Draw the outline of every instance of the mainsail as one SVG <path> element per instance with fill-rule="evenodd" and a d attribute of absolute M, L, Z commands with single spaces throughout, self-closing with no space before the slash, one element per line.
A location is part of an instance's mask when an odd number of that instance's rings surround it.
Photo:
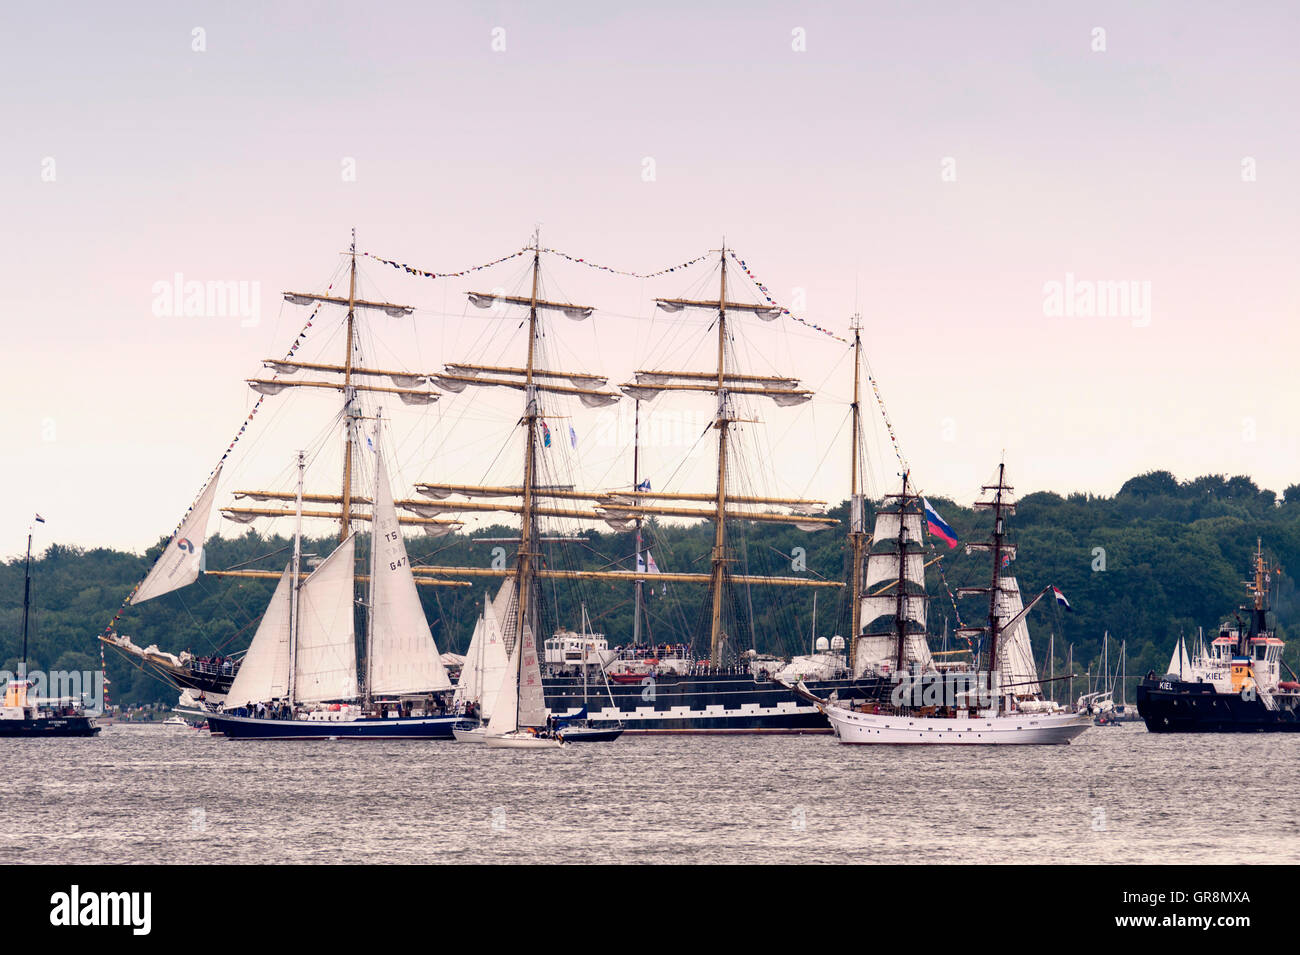
<path fill-rule="evenodd" d="M 292 565 L 288 565 L 279 581 L 226 698 L 226 705 L 232 707 L 278 699 L 287 699 L 288 694 L 290 627 L 290 607 L 292 596 Z"/>
<path fill-rule="evenodd" d="M 451 683 L 428 625 L 418 594 L 401 533 L 384 459 L 380 453 L 376 468 L 376 490 L 371 545 L 376 548 L 372 565 L 372 606 L 368 655 L 371 671 L 366 678 L 369 694 L 409 694 L 450 689 Z"/>
<path fill-rule="evenodd" d="M 1192 671 L 1192 663 L 1186 648 L 1186 643 L 1184 638 L 1181 634 L 1171 658 L 1167 673 L 1177 674 L 1180 678 L 1191 679 Z"/>
<path fill-rule="evenodd" d="M 523 727 L 540 727 L 546 724 L 547 712 L 544 700 L 540 667 L 532 627 L 526 623 L 514 661 L 515 665 L 506 667 L 488 725 L 489 735 L 499 735 L 514 732 Z"/>
<path fill-rule="evenodd" d="M 353 699 L 357 698 L 356 652 L 354 630 L 354 580 L 355 534 L 350 534 L 316 569 L 299 588 L 298 623 L 296 654 L 295 701 L 314 702 Z"/>
<path fill-rule="evenodd" d="M 131 598 L 130 603 L 134 605 L 191 584 L 197 579 L 203 564 L 203 548 L 211 507 L 221 473 L 220 465 L 214 473 L 193 508 Z"/>

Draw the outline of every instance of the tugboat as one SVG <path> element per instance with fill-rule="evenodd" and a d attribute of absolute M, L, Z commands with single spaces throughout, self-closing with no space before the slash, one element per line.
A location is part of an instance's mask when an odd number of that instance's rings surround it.
<path fill-rule="evenodd" d="M 1249 613 L 1248 622 L 1224 623 L 1208 649 L 1202 643 L 1191 656 L 1182 637 L 1174 651 L 1168 672 L 1161 677 L 1150 671 L 1137 687 L 1137 708 L 1149 731 L 1163 733 L 1186 732 L 1224 733 L 1229 732 L 1300 732 L 1297 709 L 1300 704 L 1300 682 L 1280 680 L 1284 643 L 1268 625 L 1268 591 L 1273 577 L 1262 551 L 1262 542 L 1257 540 L 1253 579 L 1246 582 L 1250 603 L 1240 609 Z"/>
<path fill-rule="evenodd" d="M 27 677 L 27 662 L 31 583 L 31 551 L 34 525 L 29 530 L 27 546 L 22 621 L 22 655 L 18 676 L 9 679 L 4 690 L 3 705 L 0 709 L 0 737 L 91 737 L 97 735 L 101 730 L 94 717 L 86 714 L 83 700 L 74 697 L 40 699 L 28 694 L 34 683 Z M 44 523 L 44 519 L 36 514 L 35 522 Z"/>

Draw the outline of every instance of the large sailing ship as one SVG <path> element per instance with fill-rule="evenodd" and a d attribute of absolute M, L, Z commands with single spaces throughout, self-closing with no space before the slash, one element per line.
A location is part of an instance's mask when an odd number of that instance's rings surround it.
<path fill-rule="evenodd" d="M 1007 540 L 1006 517 L 1014 512 L 1013 488 L 1006 482 L 1005 465 L 1000 463 L 994 482 L 984 487 L 984 497 L 975 504 L 992 512 L 993 528 L 988 541 L 967 543 L 968 550 L 989 550 L 992 560 L 991 585 L 958 589 L 958 596 L 977 595 L 988 598 L 987 624 L 959 628 L 957 633 L 971 640 L 977 652 L 971 662 L 939 663 L 931 653 L 925 634 L 925 588 L 923 556 L 911 545 L 919 540 L 923 500 L 909 492 L 906 475 L 894 508 L 878 517 L 876 541 L 886 547 L 868 557 L 868 579 L 890 579 L 893 594 L 868 594 L 870 613 L 892 620 L 891 635 L 863 635 L 864 653 L 880 667 L 892 667 L 891 686 L 872 701 L 823 699 L 802 684 L 798 690 L 826 715 L 839 741 L 846 744 L 977 745 L 1069 743 L 1090 725 L 1090 717 L 1070 711 L 1045 698 L 1035 672 L 1023 619 L 1055 587 L 1047 587 L 1025 606 L 1017 582 L 1002 571 L 1015 556 L 1015 547 Z"/>
<path fill-rule="evenodd" d="M 358 298 L 355 240 L 349 254 L 349 296 L 285 293 L 292 304 L 347 307 L 345 351 L 341 365 L 268 360 L 278 377 L 249 379 L 252 389 L 270 397 L 290 388 L 328 389 L 344 396 L 335 420 L 343 429 L 342 494 L 304 494 L 305 451 L 297 454 L 297 487 L 293 493 L 264 490 L 235 492 L 237 499 L 282 503 L 277 507 L 230 506 L 222 514 L 242 524 L 262 516 L 294 519 L 293 557 L 283 572 L 241 569 L 215 570 L 203 567 L 203 541 L 223 465 L 217 467 L 190 512 L 130 601 L 134 605 L 196 582 L 200 575 L 277 579 L 277 585 L 245 656 L 221 675 L 230 679 L 201 685 L 201 711 L 213 733 L 235 738 L 450 738 L 453 722 L 447 698 L 452 686 L 422 609 L 401 531 L 402 522 L 421 522 L 439 530 L 449 522 L 399 518 L 389 479 L 380 399 L 392 395 L 405 404 L 425 405 L 439 396 L 419 386 L 423 379 L 357 364 L 357 324 L 364 309 L 409 316 L 409 307 Z M 307 575 L 302 546 L 303 518 L 338 520 L 337 545 Z M 356 494 L 357 475 L 363 471 L 359 446 L 373 449 L 373 494 L 367 498 Z M 356 523 L 369 524 L 367 573 L 359 574 Z M 104 642 L 138 659 L 132 642 L 109 632 Z M 305 380 L 291 377 L 306 369 L 322 378 Z M 374 377 L 392 378 L 394 388 L 372 383 Z M 363 650 L 358 653 L 357 633 L 364 633 Z M 188 679 L 179 686 L 193 690 L 196 680 Z M 356 511 L 356 505 L 370 505 L 370 513 Z"/>
<path fill-rule="evenodd" d="M 702 309 L 716 324 L 715 368 L 711 371 L 642 369 L 619 389 L 634 401 L 638 436 L 641 405 L 665 394 L 706 394 L 715 401 L 716 481 L 711 493 L 673 493 L 650 490 L 638 473 L 639 445 L 635 437 L 628 490 L 592 492 L 563 483 L 559 474 L 540 479 L 539 427 L 545 416 L 542 404 L 549 396 L 577 396 L 587 408 L 610 404 L 619 399 L 604 377 L 541 365 L 536 358 L 544 314 L 558 312 L 578 321 L 590 315 L 593 307 L 545 300 L 539 294 L 541 249 L 534 240 L 530 295 L 469 294 L 475 306 L 526 308 L 529 345 L 522 368 L 453 363 L 431 380 L 446 391 L 460 392 L 470 387 L 513 387 L 524 391 L 525 456 L 521 484 L 508 486 L 420 483 L 417 489 L 432 500 L 417 512 L 431 514 L 513 513 L 519 516 L 521 532 L 513 569 L 517 633 L 527 624 L 541 628 L 536 600 L 540 581 L 625 581 L 635 592 L 631 643 L 612 648 L 603 636 L 559 630 L 545 645 L 543 683 L 546 706 L 557 718 L 587 713 L 593 721 L 622 724 L 630 733 L 827 733 L 823 716 L 779 679 L 790 666 L 824 692 L 855 695 L 858 685 L 840 639 L 789 663 L 761 658 L 736 635 L 735 588 L 754 586 L 843 588 L 843 583 L 800 577 L 737 573 L 728 529 L 744 522 L 792 525 L 807 532 L 832 527 L 837 521 L 817 513 L 822 501 L 734 493 L 732 429 L 741 418 L 736 401 L 761 396 L 782 407 L 806 403 L 813 395 L 794 378 L 756 375 L 736 370 L 732 325 L 738 315 L 773 321 L 783 313 L 780 307 L 735 301 L 728 293 L 728 249 L 719 250 L 719 290 L 717 299 L 658 298 L 655 306 L 669 313 Z M 713 533 L 709 573 L 659 572 L 653 582 L 706 584 L 707 648 L 642 642 L 647 561 L 641 534 L 644 519 L 653 516 L 712 521 Z M 619 530 L 635 529 L 635 570 L 588 570 L 541 566 L 539 518 L 603 522 Z M 855 510 L 860 516 L 865 498 L 858 490 L 860 330 L 855 326 L 853 497 Z M 416 571 L 448 577 L 500 575 L 487 568 L 431 567 Z M 606 685 L 606 700 L 591 704 L 590 688 L 611 672 L 620 678 Z M 863 538 L 859 518 L 851 537 L 859 549 Z"/>
<path fill-rule="evenodd" d="M 755 420 L 747 405 L 760 398 L 781 407 L 803 404 L 813 396 L 796 378 L 753 374 L 739 367 L 735 336 L 742 319 L 777 320 L 784 310 L 769 303 L 739 302 L 728 280 L 729 249 L 719 249 L 717 298 L 657 298 L 654 305 L 666 313 L 703 312 L 717 329 L 712 370 L 641 369 L 615 390 L 602 374 L 562 369 L 546 346 L 559 337 L 547 316 L 585 321 L 594 308 L 542 296 L 541 243 L 534 238 L 526 293 L 470 292 L 469 304 L 506 316 L 517 313 L 527 333 L 525 353 L 516 364 L 447 363 L 434 374 L 378 368 L 355 359 L 354 324 L 368 309 L 406 316 L 409 307 L 357 298 L 355 242 L 351 253 L 348 296 L 285 293 L 290 304 L 347 308 L 347 348 L 342 363 L 266 360 L 275 377 L 251 379 L 249 385 L 265 396 L 290 388 L 329 389 L 343 392 L 344 461 L 341 494 L 254 490 L 236 492 L 237 503 L 220 509 L 226 518 L 242 522 L 274 517 L 339 520 L 339 547 L 347 545 L 354 523 L 368 520 L 355 508 L 379 502 L 356 494 L 354 472 L 363 397 L 394 395 L 404 404 L 424 404 L 473 389 L 510 389 L 523 393 L 521 475 L 516 484 L 416 483 L 419 498 L 395 500 L 401 523 L 443 534 L 461 525 L 461 518 L 506 513 L 519 518 L 513 558 L 507 566 L 403 566 L 414 583 L 448 587 L 487 577 L 509 582 L 508 609 L 489 597 L 484 603 L 509 660 L 522 633 L 555 635 L 540 642 L 544 703 L 552 716 L 622 724 L 631 733 L 792 733 L 829 731 L 820 711 L 790 689 L 799 679 L 818 692 L 847 699 L 872 694 L 886 674 L 861 652 L 863 614 L 890 598 L 868 597 L 864 588 L 881 583 L 864 575 L 866 495 L 862 491 L 861 322 L 854 321 L 849 595 L 850 640 L 824 638 L 791 661 L 759 656 L 743 591 L 751 587 L 845 589 L 843 580 L 749 572 L 734 538 L 751 525 L 789 525 L 807 533 L 836 526 L 820 501 L 743 492 L 736 487 L 741 466 L 736 425 Z M 714 487 L 702 493 L 652 491 L 639 472 L 639 423 L 643 403 L 706 395 L 714 406 L 711 429 L 717 437 Z M 712 522 L 708 572 L 664 571 L 653 576 L 653 584 L 703 584 L 706 596 L 699 626 L 688 639 L 671 645 L 648 638 L 650 619 L 643 596 L 650 560 L 642 539 L 643 523 L 653 517 Z M 551 444 L 546 418 L 563 418 L 564 401 L 586 408 L 605 408 L 626 397 L 636 402 L 631 478 L 625 487 L 591 489 L 575 486 L 542 451 Z M 236 708 L 282 701 L 283 686 L 259 676 L 254 700 L 239 679 L 255 657 L 234 654 L 216 661 L 140 648 L 113 631 L 104 640 L 210 708 L 225 703 L 227 726 L 245 733 L 254 717 L 228 715 Z M 626 583 L 635 602 L 630 642 L 611 647 L 605 637 L 560 626 L 561 607 L 542 603 L 543 588 L 564 582 L 572 586 Z M 600 570 L 548 558 L 541 521 L 570 526 L 599 523 L 636 533 L 634 564 L 625 570 L 621 557 Z M 193 582 L 200 572 L 203 536 L 220 468 L 136 595 L 135 604 Z M 278 616 L 298 585 L 311 593 L 325 589 L 319 567 L 305 582 L 290 576 L 287 594 L 271 600 Z M 285 580 L 278 570 L 207 570 L 209 575 Z M 356 694 L 362 706 L 378 690 L 362 657 Z M 488 679 L 476 661 L 467 671 L 483 697 Z M 421 686 L 427 714 L 442 685 Z M 348 563 L 346 552 L 326 560 L 336 567 Z M 593 685 L 605 686 L 604 698 L 591 702 Z M 769 634 L 787 644 L 790 634 Z"/>
<path fill-rule="evenodd" d="M 1223 623 L 1208 647 L 1201 643 L 1189 654 L 1184 638 L 1179 639 L 1166 674 L 1148 673 L 1137 687 L 1137 708 L 1149 731 L 1163 733 L 1300 732 L 1300 681 L 1293 672 L 1289 681 L 1281 678 L 1283 643 L 1269 623 L 1269 592 L 1275 572 L 1265 558 L 1261 541 L 1257 541 L 1252 578 L 1245 583 L 1250 602 L 1240 609 L 1248 618 Z"/>

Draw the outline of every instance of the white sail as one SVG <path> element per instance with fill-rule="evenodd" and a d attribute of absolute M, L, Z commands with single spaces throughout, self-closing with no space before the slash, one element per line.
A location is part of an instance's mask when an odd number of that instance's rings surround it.
<path fill-rule="evenodd" d="M 906 620 L 914 621 L 923 631 L 926 625 L 928 596 L 920 594 L 908 594 L 903 597 L 901 614 L 899 614 L 898 602 L 895 594 L 891 593 L 884 595 L 863 597 L 861 618 L 863 627 L 882 617 L 900 615 Z"/>
<path fill-rule="evenodd" d="M 876 517 L 873 539 L 873 543 L 882 543 L 887 540 L 897 542 L 900 532 L 900 515 L 905 542 L 922 543 L 922 530 L 921 515 L 914 513 L 899 514 L 900 513 L 879 513 Z"/>
<path fill-rule="evenodd" d="M 354 609 L 355 533 L 335 549 L 299 587 L 295 696 L 297 701 L 308 702 L 355 699 L 357 691 Z"/>
<path fill-rule="evenodd" d="M 858 638 L 854 656 L 854 676 L 859 679 L 869 670 L 880 670 L 883 664 L 888 664 L 892 669 L 897 663 L 897 635 L 892 633 L 862 635 Z M 904 641 L 903 665 L 906 669 L 916 662 L 924 673 L 932 667 L 932 657 L 925 635 L 920 633 L 908 633 Z"/>
<path fill-rule="evenodd" d="M 506 648 L 503 621 L 497 604 L 504 602 L 507 606 L 512 600 L 514 580 L 510 579 L 503 583 L 496 602 L 490 602 L 485 597 L 485 625 L 481 647 L 482 692 L 481 710 L 485 718 L 495 712 L 497 695 L 500 688 L 502 675 L 511 667 Z"/>
<path fill-rule="evenodd" d="M 1180 635 L 1168 668 L 1166 672 L 1179 675 L 1183 679 L 1190 680 L 1192 676 L 1192 663 L 1187 651 L 1184 638 Z"/>
<path fill-rule="evenodd" d="M 455 689 L 453 697 L 453 705 L 458 711 L 467 704 L 481 700 L 483 683 L 481 663 L 482 659 L 482 643 L 486 617 L 481 613 L 476 622 Z"/>
<path fill-rule="evenodd" d="M 519 725 L 539 727 L 545 725 L 547 716 L 547 709 L 545 704 L 539 658 L 534 634 L 531 625 L 525 624 L 522 644 L 519 651 L 522 655 L 519 668 L 518 711 Z"/>
<path fill-rule="evenodd" d="M 376 548 L 373 563 L 371 632 L 368 657 L 372 671 L 367 678 L 369 694 L 409 694 L 449 689 L 451 684 L 424 614 L 401 533 L 384 459 L 380 453 L 376 467 L 376 490 L 372 529 L 372 546 Z"/>
<path fill-rule="evenodd" d="M 488 735 L 499 735 L 516 731 L 521 727 L 540 727 L 546 724 L 547 712 L 543 695 L 540 668 L 532 627 L 526 623 L 522 640 L 517 651 L 519 655 L 513 658 L 505 669 L 495 700 L 491 701 L 492 709 L 488 725 Z"/>
<path fill-rule="evenodd" d="M 203 566 L 203 550 L 211 507 L 221 473 L 220 465 L 214 473 L 194 506 L 132 597 L 130 603 L 134 605 L 191 584 L 196 580 Z"/>
<path fill-rule="evenodd" d="M 288 565 L 281 577 L 226 697 L 226 707 L 233 707 L 288 698 L 290 625 L 290 606 L 292 595 L 292 565 Z"/>
<path fill-rule="evenodd" d="M 1029 696 L 1041 694 L 1041 688 L 1037 680 L 1037 673 L 1026 618 L 1022 619 L 1008 631 L 1002 632 L 998 666 L 1001 685 L 1011 685 L 1011 692 L 1017 696 Z M 1017 579 L 1013 577 L 1003 577 L 1000 581 L 1000 592 L 996 607 L 999 618 L 1004 623 L 1023 610 L 1023 602 Z"/>
<path fill-rule="evenodd" d="M 882 585 L 888 582 L 896 582 L 899 575 L 900 555 L 890 553 L 872 553 L 867 557 L 864 587 L 868 592 L 874 591 L 878 585 Z M 905 554 L 902 561 L 905 579 L 913 583 L 924 586 L 924 555 L 918 552 Z"/>
<path fill-rule="evenodd" d="M 519 675 L 517 666 L 512 665 L 505 668 L 494 703 L 494 708 L 488 721 L 488 735 L 501 735 L 517 731 L 520 725 L 518 718 L 518 679 Z"/>

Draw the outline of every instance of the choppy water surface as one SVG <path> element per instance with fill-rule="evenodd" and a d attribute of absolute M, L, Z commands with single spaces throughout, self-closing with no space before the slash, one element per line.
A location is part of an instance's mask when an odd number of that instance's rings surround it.
<path fill-rule="evenodd" d="M 612 744 L 573 745 L 561 751 L 504 751 L 454 743 L 230 741 L 179 727 L 115 725 L 93 740 L 0 740 L 0 863 L 421 862 L 856 862 L 1300 862 L 1293 766 L 1300 753 L 1300 736 L 1154 736 L 1138 725 L 1092 729 L 1069 747 L 846 747 L 827 737 L 626 737 Z"/>

